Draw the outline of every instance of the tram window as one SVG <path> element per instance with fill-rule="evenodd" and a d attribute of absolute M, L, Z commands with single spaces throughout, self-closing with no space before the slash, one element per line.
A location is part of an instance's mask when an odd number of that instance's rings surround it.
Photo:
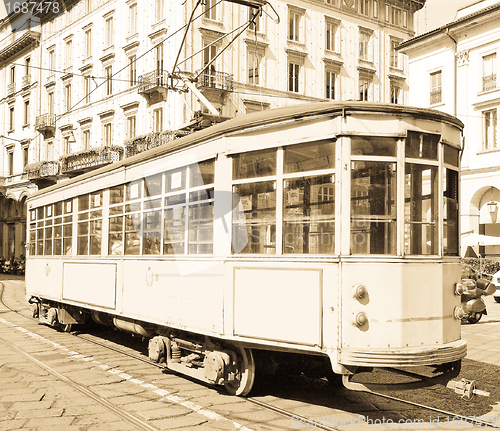
<path fill-rule="evenodd" d="M 37 220 L 43 220 L 44 216 L 44 207 L 39 207 L 41 208 L 37 208 Z"/>
<path fill-rule="evenodd" d="M 35 221 L 36 219 L 36 210 L 30 210 L 30 221 Z"/>
<path fill-rule="evenodd" d="M 161 204 L 162 200 L 160 199 L 156 199 L 152 200 L 146 201 L 144 203 L 144 208 L 145 210 L 149 209 L 153 209 L 161 207 L 163 205 Z"/>
<path fill-rule="evenodd" d="M 185 232 L 185 214 L 186 207 L 183 205 L 179 205 L 165 210 L 164 215 L 164 225 L 165 236 L 163 246 L 163 253 L 167 255 L 178 254 L 184 254 Z"/>
<path fill-rule="evenodd" d="M 380 137 L 351 136 L 351 155 L 387 156 L 396 157 L 397 155 L 397 144 L 398 138 Z"/>
<path fill-rule="evenodd" d="M 139 181 L 134 181 L 127 184 L 126 187 L 126 200 L 129 201 L 139 199 L 142 197 L 142 180 L 137 180 Z"/>
<path fill-rule="evenodd" d="M 144 213 L 143 222 L 143 255 L 156 255 L 160 254 L 161 248 L 161 210 Z"/>
<path fill-rule="evenodd" d="M 161 173 L 145 178 L 145 197 L 151 197 L 159 195 L 162 193 L 162 182 L 163 174 Z"/>
<path fill-rule="evenodd" d="M 256 151 L 240 154 L 233 157 L 233 180 L 261 177 L 275 175 L 276 175 L 276 169 L 277 153 L 275 148 L 270 150 L 266 150 Z"/>
<path fill-rule="evenodd" d="M 335 167 L 335 139 L 321 141 L 284 147 L 284 173 L 304 172 L 323 169 L 330 169 Z"/>
<path fill-rule="evenodd" d="M 276 249 L 275 237 L 276 235 L 276 181 L 266 181 L 262 182 L 241 184 L 233 186 L 233 212 L 232 241 L 233 253 L 259 253 L 276 254 Z"/>
<path fill-rule="evenodd" d="M 397 185 L 396 164 L 389 162 L 356 161 L 352 162 L 351 177 L 351 254 L 396 254 L 396 209 L 397 203 L 396 199 Z"/>
<path fill-rule="evenodd" d="M 72 255 L 72 225 L 73 224 L 69 223 L 63 225 L 63 246 L 64 254 L 70 256 L 68 255 Z"/>
<path fill-rule="evenodd" d="M 459 212 L 458 189 L 459 183 L 458 176 L 458 172 L 450 169 L 444 168 L 444 177 L 445 181 L 444 188 L 444 233 L 443 237 L 444 253 L 446 255 L 450 255 L 457 256 L 459 253 L 458 241 L 459 235 L 458 228 Z"/>
<path fill-rule="evenodd" d="M 175 170 L 167 172 L 165 175 L 166 179 L 166 191 L 167 193 L 179 191 L 184 190 L 186 186 L 186 175 L 185 168 Z"/>
<path fill-rule="evenodd" d="M 61 255 L 62 253 L 62 225 L 57 225 L 59 226 L 54 226 L 54 255 Z"/>
<path fill-rule="evenodd" d="M 205 202 L 192 205 L 189 208 L 188 231 L 188 250 L 189 254 L 209 254 L 213 253 L 213 202 Z"/>
<path fill-rule="evenodd" d="M 78 197 L 78 208 L 77 247 L 77 255 L 101 255 L 102 228 L 102 210 L 98 209 L 102 206 L 102 200 L 103 192 L 99 191 L 93 193 L 82 195 Z"/>
<path fill-rule="evenodd" d="M 124 202 L 124 185 L 120 185 L 115 187 L 110 188 L 110 205 L 118 204 Z"/>
<path fill-rule="evenodd" d="M 136 213 L 134 214 L 129 214 L 125 215 L 125 235 L 124 237 L 125 247 L 124 251 L 125 255 L 140 255 L 140 245 L 141 223 L 141 213 Z"/>
<path fill-rule="evenodd" d="M 102 227 L 102 215 L 98 214 L 99 218 L 90 221 L 90 250 L 89 255 L 101 255 L 101 249 Z M 98 216 L 95 213 L 94 216 Z"/>
<path fill-rule="evenodd" d="M 117 217 L 110 217 L 109 222 L 109 236 L 108 255 L 123 255 L 123 216 L 119 216 Z"/>
<path fill-rule="evenodd" d="M 44 229 L 42 228 L 38 228 L 37 231 L 37 247 L 36 254 L 39 255 L 43 255 L 44 237 Z"/>
<path fill-rule="evenodd" d="M 331 254 L 334 252 L 335 212 L 335 176 L 332 174 L 313 177 L 306 177 L 286 180 L 284 186 L 283 242 L 283 253 Z"/>
<path fill-rule="evenodd" d="M 78 197 L 78 209 L 79 213 L 81 211 L 88 210 L 89 208 L 89 195 L 87 194 Z"/>
<path fill-rule="evenodd" d="M 214 172 L 215 164 L 214 159 L 202 162 L 189 166 L 189 176 L 190 180 L 189 181 L 190 187 L 197 187 L 212 184 L 214 183 L 215 171 Z"/>
<path fill-rule="evenodd" d="M 30 227 L 30 250 L 29 248 L 30 255 L 36 255 L 36 231 L 35 226 L 37 225 L 32 224 Z"/>
<path fill-rule="evenodd" d="M 47 255 L 52 255 L 52 227 L 46 227 L 45 230 L 45 245 L 44 254 Z"/>
<path fill-rule="evenodd" d="M 88 221 L 84 221 L 86 222 L 82 222 L 78 223 L 78 227 L 77 248 L 77 254 L 80 255 L 88 255 L 88 240 L 89 226 Z"/>
<path fill-rule="evenodd" d="M 408 158 L 414 158 L 432 160 L 438 160 L 438 144 L 440 140 L 440 135 L 428 134 L 408 131 L 405 146 L 405 156 Z"/>
<path fill-rule="evenodd" d="M 55 216 L 54 222 L 55 224 L 59 224 L 62 223 L 62 214 L 63 210 L 62 205 L 63 207 L 62 202 L 58 202 L 54 204 L 54 218 Z"/>
<path fill-rule="evenodd" d="M 438 254 L 438 228 L 437 224 L 438 218 L 438 193 L 439 188 L 438 173 L 438 167 L 434 166 L 406 163 L 405 172 L 405 254 L 418 255 L 433 255 Z"/>
<path fill-rule="evenodd" d="M 98 191 L 98 192 L 90 194 L 90 208 L 93 209 L 100 208 L 102 205 L 103 193 L 102 191 Z"/>
<path fill-rule="evenodd" d="M 447 164 L 457 167 L 459 166 L 459 150 L 448 145 L 444 145 L 444 163 Z"/>

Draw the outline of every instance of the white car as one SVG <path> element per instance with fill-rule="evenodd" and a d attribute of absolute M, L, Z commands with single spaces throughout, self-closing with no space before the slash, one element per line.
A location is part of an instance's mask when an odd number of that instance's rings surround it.
<path fill-rule="evenodd" d="M 495 285 L 496 289 L 496 291 L 493 295 L 494 298 L 496 302 L 500 303 L 500 271 L 499 271 L 493 275 L 491 282 Z"/>

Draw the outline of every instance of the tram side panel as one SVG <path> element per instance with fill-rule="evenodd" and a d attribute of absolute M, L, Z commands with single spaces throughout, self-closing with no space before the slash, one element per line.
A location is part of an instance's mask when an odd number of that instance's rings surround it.
<path fill-rule="evenodd" d="M 187 261 L 179 259 L 166 261 L 161 260 L 130 260 L 124 264 L 122 301 L 121 308 L 124 316 L 135 319 L 194 332 L 214 334 L 221 334 L 223 330 L 223 285 L 222 264 L 216 261 Z"/>
<path fill-rule="evenodd" d="M 52 259 L 28 258 L 28 263 L 26 267 L 25 284 L 26 282 L 26 294 L 28 298 L 32 296 L 40 296 L 57 301 L 61 300 L 62 296 L 62 286 L 63 270 L 62 261 L 58 259 Z"/>

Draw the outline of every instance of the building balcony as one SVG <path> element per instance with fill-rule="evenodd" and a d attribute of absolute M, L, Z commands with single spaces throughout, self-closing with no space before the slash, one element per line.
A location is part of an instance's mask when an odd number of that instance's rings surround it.
<path fill-rule="evenodd" d="M 496 74 L 491 74 L 493 75 L 483 76 L 483 91 L 487 91 L 496 89 L 497 86 L 496 81 Z"/>
<path fill-rule="evenodd" d="M 211 89 L 223 91 L 228 92 L 233 91 L 233 75 L 228 73 L 215 71 L 211 70 L 205 70 L 202 74 L 198 76 L 196 86 L 200 89 Z"/>
<path fill-rule="evenodd" d="M 102 146 L 87 149 L 60 157 L 61 165 L 61 172 L 67 175 L 72 176 L 78 175 L 121 160 L 123 155 L 123 147 L 119 146 Z"/>
<path fill-rule="evenodd" d="M 168 90 L 168 73 L 165 71 L 156 70 L 149 73 L 139 76 L 138 81 L 138 93 L 143 96 L 148 97 L 150 100 L 159 97 L 160 95 L 162 100 L 165 100 Z"/>
<path fill-rule="evenodd" d="M 15 90 L 16 86 L 15 82 L 8 84 L 7 89 L 7 95 L 9 96 L 15 93 Z"/>
<path fill-rule="evenodd" d="M 179 130 L 173 131 L 167 131 L 150 133 L 146 135 L 143 135 L 132 138 L 125 141 L 125 157 L 130 157 L 148 150 L 165 144 L 179 137 L 185 136 L 191 132 L 187 131 L 183 131 Z"/>
<path fill-rule="evenodd" d="M 46 113 L 36 117 L 35 125 L 35 129 L 39 132 L 43 134 L 46 139 L 48 135 L 54 136 L 55 132 L 56 124 L 56 118 L 55 114 L 50 114 Z"/>
<path fill-rule="evenodd" d="M 430 104 L 432 105 L 437 104 L 442 102 L 442 93 L 441 89 L 437 90 L 434 90 L 430 92 Z"/>
<path fill-rule="evenodd" d="M 30 86 L 31 82 L 31 76 L 30 74 L 26 74 L 26 75 L 22 77 L 22 88 L 25 88 Z"/>
<path fill-rule="evenodd" d="M 41 161 L 26 165 L 24 170 L 28 180 L 36 184 L 40 188 L 47 187 L 56 183 L 60 169 L 59 161 Z"/>
<path fill-rule="evenodd" d="M 32 24 L 31 20 L 28 20 L 23 26 L 23 28 L 17 29 L 11 34 L 0 41 L 0 62 L 3 62 L 14 56 L 27 47 L 39 42 L 40 40 L 40 32 L 33 31 L 31 28 Z"/>

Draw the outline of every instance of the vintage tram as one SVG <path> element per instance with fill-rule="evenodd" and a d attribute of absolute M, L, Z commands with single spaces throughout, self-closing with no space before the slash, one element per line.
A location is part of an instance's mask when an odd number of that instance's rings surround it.
<path fill-rule="evenodd" d="M 164 361 L 170 369 L 216 384 L 223 384 L 231 394 L 244 395 L 251 390 L 260 360 L 269 365 L 299 355 L 306 369 L 327 362 L 329 371 L 346 376 L 345 383 L 359 368 L 437 366 L 452 371 L 466 354 L 466 342 L 461 339 L 459 239 L 459 157 L 463 123 L 449 115 L 435 110 L 360 102 L 326 102 L 291 106 L 238 117 L 37 192 L 28 201 L 28 246 L 26 288 L 34 318 L 67 330 L 91 317 L 97 322 L 137 333 L 149 339 L 149 356 L 156 361 Z"/>

